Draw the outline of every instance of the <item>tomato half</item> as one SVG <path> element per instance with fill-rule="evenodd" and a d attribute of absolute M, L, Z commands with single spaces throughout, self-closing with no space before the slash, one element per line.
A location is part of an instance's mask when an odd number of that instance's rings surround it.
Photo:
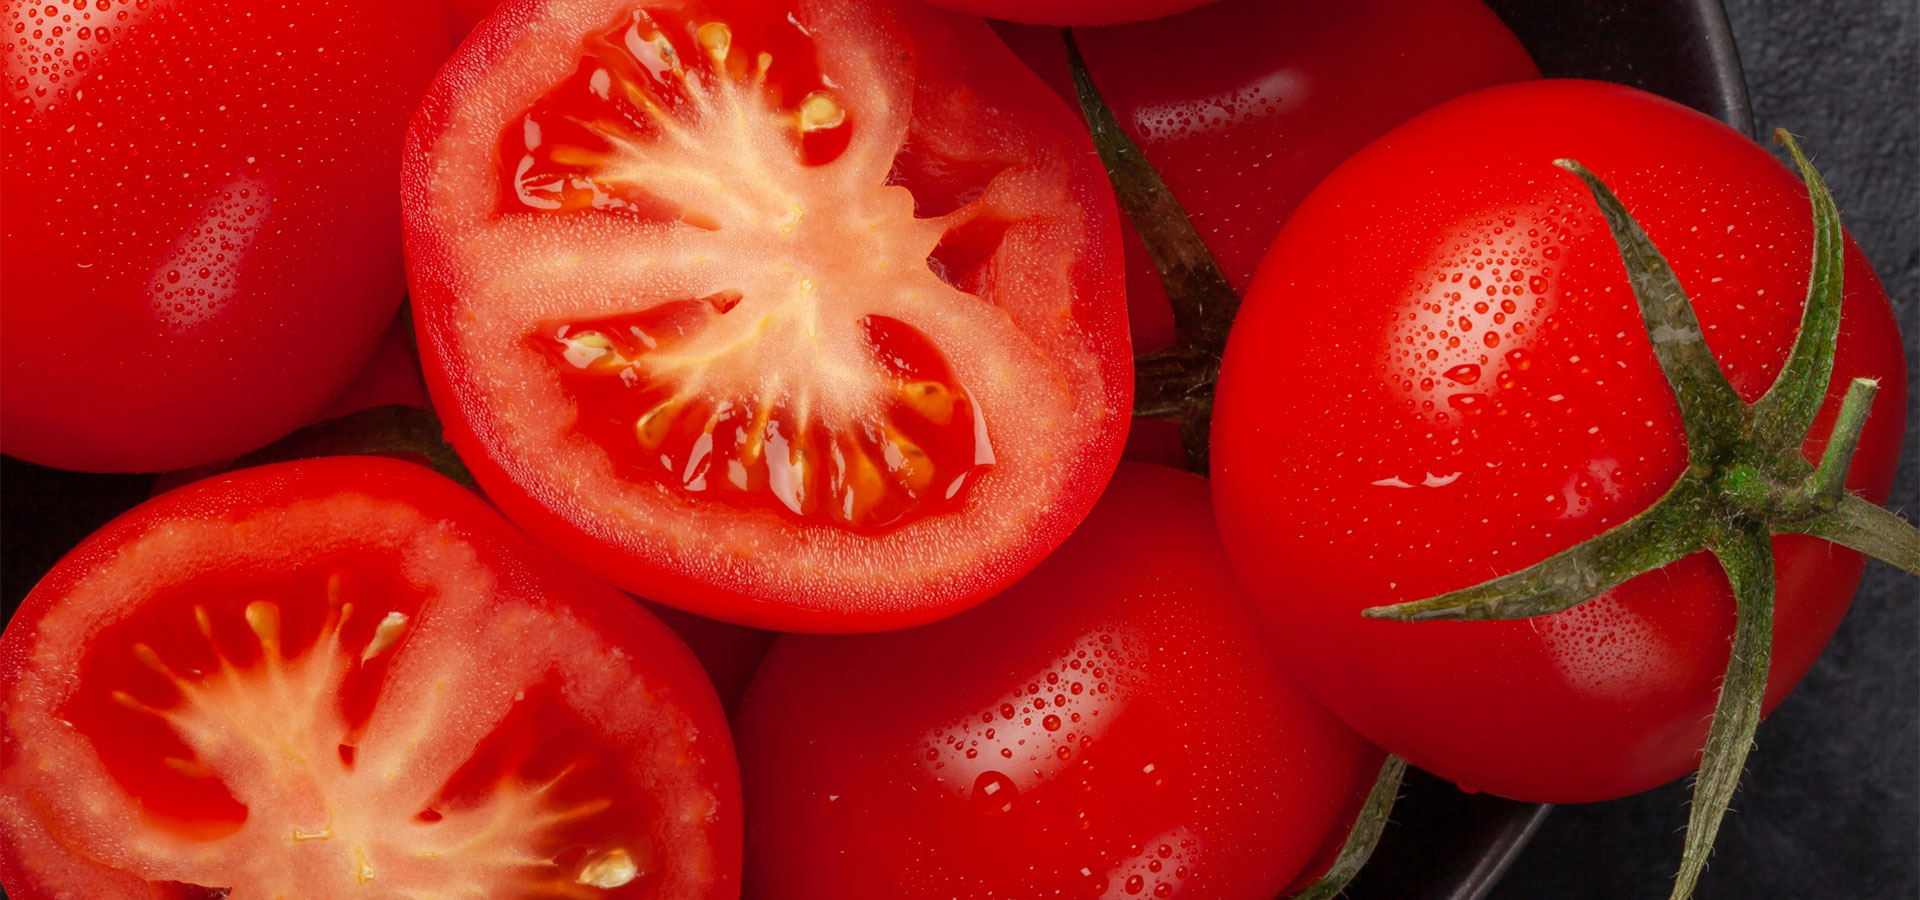
<path fill-rule="evenodd" d="M 712 689 L 685 645 L 629 599 L 577 577 L 528 545 L 476 497 L 421 467 L 359 456 L 263 467 L 200 482 L 141 505 L 86 540 L 35 588 L 0 640 L 0 692 L 6 740 L 0 744 L 0 882 L 19 900 L 253 897 L 723 898 L 737 895 L 740 790 L 727 729 Z"/>
<path fill-rule="evenodd" d="M 1574 610 L 1525 621 L 1396 623 L 1361 618 L 1362 608 L 1438 596 L 1529 565 L 1626 521 L 1664 494 L 1686 467 L 1686 439 L 1611 236 L 1584 184 L 1552 163 L 1575 158 L 1608 182 L 1670 262 L 1693 304 L 1712 352 L 1742 398 L 1752 403 L 1776 378 L 1799 326 L 1812 253 L 1809 203 L 1800 179 L 1744 136 L 1698 113 L 1640 91 L 1593 82 L 1549 81 L 1489 89 L 1449 103 L 1396 130 L 1343 165 L 1297 211 L 1265 261 L 1236 320 L 1219 382 L 1212 447 L 1218 522 L 1238 575 L 1281 622 L 1292 671 L 1337 714 L 1383 747 L 1463 786 L 1527 800 L 1578 802 L 1629 794 L 1677 778 L 1698 765 L 1736 619 L 1730 587 L 1704 553 L 1635 579 Z M 1881 384 L 1847 486 L 1878 504 L 1890 489 L 1905 419 L 1906 367 L 1886 292 L 1850 237 L 1845 248 L 1845 302 L 1830 393 L 1803 451 L 1817 459 L 1846 385 L 1855 377 L 1877 377 Z M 1804 675 L 1841 620 L 1863 569 L 1859 554 L 1809 537 L 1774 538 L 1779 577 L 1768 709 Z"/>
<path fill-rule="evenodd" d="M 7 362 L 0 388 L 0 450 L 40 464 L 94 471 L 160 471 L 230 459 L 269 442 L 312 418 L 351 380 L 403 298 L 397 176 L 401 131 L 446 47 L 444 12 L 435 4 L 377 0 L 260 4 L 205 0 L 159 2 L 7 0 L 0 42 L 7 82 L 0 260 L 7 282 L 0 310 L 0 354 Z"/>
<path fill-rule="evenodd" d="M 1027 570 L 1080 520 L 1110 473 L 1125 433 L 1132 382 L 1111 194 L 1083 130 L 981 22 L 914 6 L 873 3 L 637 3 L 632 0 L 525 0 L 497 11 L 444 70 L 410 132 L 405 171 L 408 253 L 423 360 L 450 438 L 494 501 L 530 533 L 615 585 L 704 615 L 789 630 L 892 628 L 932 619 L 979 601 Z"/>
<path fill-rule="evenodd" d="M 1350 816 L 1383 757 L 1292 684 L 1230 572 L 1212 527 L 1204 479 L 1162 467 L 1126 463 L 1081 529 L 1040 567 L 988 604 L 932 626 L 881 635 L 780 637 L 755 677 L 736 723 L 749 808 L 747 894 L 768 900 L 880 898 L 1203 897 L 1213 900 L 1271 900 L 1295 879 Z"/>

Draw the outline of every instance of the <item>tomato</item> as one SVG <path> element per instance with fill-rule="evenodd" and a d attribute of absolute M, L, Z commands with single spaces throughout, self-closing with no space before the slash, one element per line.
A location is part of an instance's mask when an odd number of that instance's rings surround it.
<path fill-rule="evenodd" d="M 462 40 L 488 15 L 501 4 L 501 0 L 447 0 L 447 9 L 452 36 L 456 45 Z"/>
<path fill-rule="evenodd" d="M 1291 683 L 1232 576 L 1213 531 L 1204 479 L 1162 467 L 1125 463 L 1087 521 L 1052 557 L 993 601 L 941 623 L 885 635 L 781 637 L 757 673 L 736 723 L 748 809 L 747 894 L 770 898 L 1204 897 L 1272 900 L 1317 856 L 1369 785 L 1382 757 Z"/>
<path fill-rule="evenodd" d="M 724 709 L 730 717 L 737 710 L 753 674 L 777 635 L 771 632 L 739 626 L 698 616 L 670 607 L 650 603 L 646 606 L 681 638 L 694 653 L 711 679 Z"/>
<path fill-rule="evenodd" d="M 0 259 L 8 284 L 0 310 L 0 353 L 8 362 L 0 394 L 0 450 L 42 464 L 93 471 L 158 471 L 232 458 L 281 436 L 317 414 L 358 372 L 403 297 L 397 202 L 399 143 L 408 115 L 444 53 L 446 25 L 437 4 L 341 0 L 331 3 L 238 4 L 215 0 L 165 2 L 6 0 L 7 91 Z"/>
<path fill-rule="evenodd" d="M 1369 142 L 1422 111 L 1477 88 L 1540 77 L 1538 70 L 1512 33 L 1480 0 L 1358 0 L 1342 3 L 1298 3 L 1279 8 L 1271 0 L 1225 0 L 1161 21 L 1073 31 L 1090 76 L 1126 132 L 1176 195 L 1230 283 L 1243 292 L 1263 254 L 1295 208 L 1320 179 Z M 1165 291 L 1137 233 L 1126 226 L 1127 285 L 1135 350 L 1152 351 L 1173 342 L 1172 319 Z M 1000 26 L 1011 47 L 1078 109 L 1059 30 Z"/>
<path fill-rule="evenodd" d="M 13 898 L 134 898 L 426 896 L 457 888 L 487 897 L 736 897 L 740 831 L 737 772 L 720 706 L 693 656 L 662 624 L 626 598 L 579 577 L 529 546 L 475 496 L 418 466 L 364 456 L 256 468 L 198 483 L 137 507 L 85 541 L 34 589 L 0 640 L 0 698 L 6 713 L 0 752 L 0 880 Z"/>
<path fill-rule="evenodd" d="M 1297 211 L 1261 267 L 1232 331 L 1217 394 L 1212 443 L 1217 518 L 1237 574 L 1282 625 L 1290 668 L 1334 712 L 1386 749 L 1463 786 L 1526 800 L 1573 802 L 1615 797 L 1673 780 L 1697 766 L 1736 621 L 1731 589 L 1711 558 L 1699 553 L 1557 615 L 1521 621 L 1400 623 L 1361 618 L 1362 608 L 1423 599 L 1524 567 L 1626 521 L 1664 494 L 1686 467 L 1686 442 L 1671 389 L 1657 365 L 1615 245 L 1585 185 L 1552 163 L 1573 158 L 1607 181 L 1671 263 L 1703 325 L 1706 342 L 1740 396 L 1751 403 L 1774 381 L 1793 341 L 1807 294 L 1812 226 L 1801 181 L 1745 136 L 1677 104 L 1628 88 L 1576 80 L 1494 87 L 1447 104 L 1398 129 L 1341 166 Z M 1907 385 L 1900 341 L 1885 291 L 1850 237 L 1845 248 L 1843 316 L 1830 392 L 1803 451 L 1817 459 L 1841 395 L 1855 376 L 1881 381 L 1847 484 L 1877 504 L 1887 496 L 1902 436 Z M 1863 569 L 1858 553 L 1793 534 L 1772 539 L 1780 577 L 1766 708 L 1772 708 L 1805 673 L 1839 623 Z"/>
<path fill-rule="evenodd" d="M 935 5 L 958 11 L 1007 21 L 1056 26 L 1069 25 L 1103 25 L 1159 18 L 1207 4 L 1212 0 L 1037 0 L 928 0 Z"/>
<path fill-rule="evenodd" d="M 405 161 L 407 242 L 417 326 L 430 388 L 451 439 L 492 499 L 528 532 L 612 584 L 701 615 L 783 630 L 874 630 L 930 621 L 977 602 L 1024 573 L 1064 537 L 1090 507 L 1117 459 L 1131 404 L 1131 372 L 1111 193 L 1082 129 L 980 22 L 905 4 L 800 2 L 792 7 L 715 1 L 670 8 L 616 0 L 528 0 L 495 14 L 443 70 L 410 133 Z"/>
<path fill-rule="evenodd" d="M 380 339 L 372 356 L 327 409 L 314 418 L 314 422 L 324 421 L 378 406 L 399 405 L 422 409 L 430 409 L 430 402 L 422 376 L 409 318 L 403 314 L 395 319 Z"/>

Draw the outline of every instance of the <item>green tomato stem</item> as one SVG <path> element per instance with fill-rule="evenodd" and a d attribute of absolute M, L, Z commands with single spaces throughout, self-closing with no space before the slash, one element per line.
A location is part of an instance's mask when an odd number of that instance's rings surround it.
<path fill-rule="evenodd" d="M 1805 480 L 1803 490 L 1808 499 L 1823 512 L 1836 508 L 1845 493 L 1845 480 L 1879 383 L 1871 379 L 1859 378 L 1851 382 L 1840 407 L 1830 439 L 1816 468 Z"/>
<path fill-rule="evenodd" d="M 1762 451 L 1797 454 L 1826 396 L 1831 377 L 1843 298 L 1844 236 L 1837 208 L 1825 183 L 1791 134 L 1780 128 L 1775 135 L 1777 141 L 1785 145 L 1800 170 L 1809 194 L 1814 230 L 1808 294 L 1796 340 L 1782 371 L 1764 396 L 1753 406 L 1754 433 L 1762 438 Z"/>
<path fill-rule="evenodd" d="M 1689 899 L 1711 852 L 1715 836 L 1736 788 L 1762 714 L 1772 649 L 1775 596 L 1775 571 L 1769 532 L 1763 524 L 1749 523 L 1715 536 L 1711 545 L 1734 591 L 1737 617 L 1733 645 L 1695 783 L 1682 864 L 1669 900 Z"/>
<path fill-rule="evenodd" d="M 1176 343 L 1172 347 L 1136 358 L 1136 416 L 1177 420 L 1181 425 L 1188 468 L 1204 474 L 1208 468 L 1208 440 L 1214 383 L 1240 299 L 1171 190 L 1123 129 L 1091 79 L 1070 29 L 1061 30 L 1079 102 L 1120 207 L 1142 239 L 1170 300 L 1176 329 Z"/>
<path fill-rule="evenodd" d="M 1339 853 L 1327 872 L 1309 886 L 1291 896 L 1288 900 L 1331 900 L 1341 894 L 1371 856 L 1384 830 L 1398 796 L 1407 765 L 1403 759 L 1389 755 L 1384 762 Z"/>

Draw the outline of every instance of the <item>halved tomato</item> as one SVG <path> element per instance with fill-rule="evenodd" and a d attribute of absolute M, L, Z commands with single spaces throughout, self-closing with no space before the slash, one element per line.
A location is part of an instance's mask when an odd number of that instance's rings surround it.
<path fill-rule="evenodd" d="M 1132 384 L 1115 210 L 1102 170 L 1073 114 L 978 21 L 906 3 L 520 0 L 490 18 L 443 71 L 410 132 L 405 164 L 407 248 L 424 364 L 449 436 L 492 499 L 531 534 L 613 584 L 707 616 L 787 630 L 872 630 L 926 622 L 980 601 L 1031 568 L 1080 521 L 1111 473 L 1126 429 Z"/>
<path fill-rule="evenodd" d="M 423 897 L 716 898 L 737 896 L 740 843 L 739 784 L 729 735 L 713 690 L 685 645 L 632 601 L 572 574 L 526 544 L 476 497 L 421 467 L 359 456 L 264 467 L 201 482 L 148 502 L 93 535 L 36 587 L 0 640 L 0 698 L 6 713 L 0 753 L 0 880 L 12 898 L 274 898 Z"/>

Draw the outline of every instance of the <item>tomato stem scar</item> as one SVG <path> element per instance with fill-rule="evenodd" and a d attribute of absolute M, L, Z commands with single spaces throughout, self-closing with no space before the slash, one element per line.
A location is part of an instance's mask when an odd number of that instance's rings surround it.
<path fill-rule="evenodd" d="M 1775 132 L 1800 169 L 1808 190 L 1814 223 L 1813 256 L 1806 305 L 1793 348 L 1775 383 L 1751 406 L 1741 400 L 1707 346 L 1690 302 L 1661 253 L 1604 182 L 1576 161 L 1555 161 L 1587 184 L 1615 239 L 1655 354 L 1679 405 L 1688 447 L 1688 469 L 1660 500 L 1620 526 L 1527 568 L 1469 588 L 1410 603 L 1370 608 L 1363 615 L 1392 620 L 1524 618 L 1569 610 L 1632 578 L 1705 549 L 1715 555 L 1733 588 L 1737 628 L 1697 777 L 1682 863 L 1671 897 L 1680 900 L 1691 896 L 1733 793 L 1761 715 L 1772 649 L 1775 576 L 1771 536 L 1794 533 L 1823 537 L 1920 575 L 1920 529 L 1845 489 L 1845 478 L 1879 384 L 1857 378 L 1848 385 L 1820 462 L 1811 464 L 1800 451 L 1830 388 L 1841 312 L 1844 238 L 1833 197 L 1790 133 Z"/>

